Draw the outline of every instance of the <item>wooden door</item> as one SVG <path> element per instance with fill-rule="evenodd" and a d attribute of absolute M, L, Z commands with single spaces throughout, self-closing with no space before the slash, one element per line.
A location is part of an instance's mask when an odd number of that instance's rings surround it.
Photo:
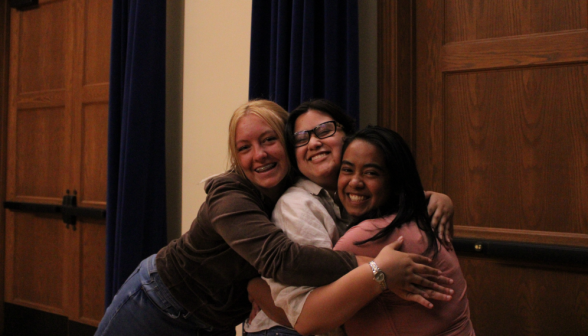
<path fill-rule="evenodd" d="M 9 67 L 8 69 L 9 49 L 10 19 L 10 9 L 7 2 L 0 3 L 0 201 L 4 201 L 5 197 L 6 173 L 6 145 L 8 98 L 8 79 Z M 4 239 L 0 239 L 0 295 L 4 298 L 4 271 L 5 267 L 3 262 L 5 255 L 5 246 Z M 5 219 L 4 212 L 0 210 L 0 237 L 4 237 Z M 0 333 L 4 328 L 4 306 L 0 307 Z"/>
<path fill-rule="evenodd" d="M 491 240 L 588 247 L 588 2 L 584 0 L 545 0 L 537 1 L 515 0 L 455 0 L 447 1 L 429 0 L 416 2 L 417 66 L 417 161 L 426 185 L 433 190 L 442 190 L 451 196 L 457 206 L 455 217 L 456 236 Z M 479 335 L 576 335 L 588 333 L 588 304 L 587 295 L 588 271 L 584 268 L 563 268 L 558 265 L 463 257 L 461 263 L 468 281 L 472 318 Z"/>
<path fill-rule="evenodd" d="M 582 257 L 571 263 L 565 256 L 587 256 L 588 240 L 588 0 L 405 0 L 399 0 L 393 5 L 384 1 L 388 17 L 404 17 L 406 26 L 398 26 L 402 21 L 384 21 L 379 24 L 390 28 L 381 42 L 380 57 L 392 80 L 380 80 L 381 101 L 389 108 L 380 119 L 392 128 L 406 126 L 409 130 L 401 130 L 413 145 L 420 172 L 426 188 L 447 193 L 455 203 L 455 236 L 463 240 L 480 241 L 477 247 L 483 253 L 490 243 L 497 249 L 506 247 L 499 257 L 473 253 L 460 253 L 460 262 L 467 280 L 472 319 L 477 335 L 588 335 L 588 260 Z M 393 63 L 407 58 L 406 67 L 400 69 Z M 401 94 L 400 87 L 412 88 L 406 96 Z M 399 74 L 414 69 L 410 78 Z M 397 57 L 403 50 L 408 57 Z M 399 111 L 396 106 L 409 106 Z"/>
<path fill-rule="evenodd" d="M 25 11 L 11 10 L 11 21 L 7 180 L 6 201 L 14 203 L 60 205 L 65 194 L 76 195 L 78 207 L 106 209 L 106 184 L 108 91 L 112 2 L 99 0 L 41 0 L 38 8 Z M 96 326 L 102 317 L 104 309 L 105 241 L 105 220 L 78 218 L 77 225 L 66 227 L 60 214 L 48 214 L 6 210 L 6 247 L 5 302 L 67 317 L 73 321 Z"/>

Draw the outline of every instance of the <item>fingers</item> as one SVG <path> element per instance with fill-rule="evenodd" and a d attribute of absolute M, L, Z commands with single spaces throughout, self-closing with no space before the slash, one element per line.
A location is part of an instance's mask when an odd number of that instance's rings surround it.
<path fill-rule="evenodd" d="M 418 255 L 409 255 L 409 257 L 411 257 L 415 263 L 416 264 L 412 265 L 413 269 L 408 271 L 412 271 L 414 274 L 423 275 L 427 275 L 436 276 L 441 275 L 441 271 L 435 268 L 425 265 L 425 263 L 429 263 L 430 259 L 426 257 Z"/>
<path fill-rule="evenodd" d="M 429 280 L 441 285 L 450 285 L 454 283 L 453 279 L 446 277 L 442 275 L 438 275 L 440 276 L 423 276 Z"/>
<path fill-rule="evenodd" d="M 440 215 L 439 215 L 436 210 L 432 215 L 430 208 L 429 211 L 429 215 L 432 216 L 431 219 L 431 226 L 433 230 L 433 231 L 437 232 L 437 229 L 439 222 Z"/>
<path fill-rule="evenodd" d="M 443 217 L 440 222 L 438 227 L 437 234 L 441 242 L 445 247 L 446 249 L 450 250 L 454 249 L 452 248 L 451 239 L 451 232 L 452 228 L 451 223 L 448 218 L 444 217 Z"/>
<path fill-rule="evenodd" d="M 426 299 L 422 296 L 417 294 L 411 293 L 407 291 L 399 290 L 400 291 L 395 291 L 394 293 L 403 299 L 408 301 L 412 301 L 417 303 L 420 304 L 426 308 L 430 309 L 433 308 L 433 304 Z"/>
<path fill-rule="evenodd" d="M 452 216 L 448 215 L 446 213 L 442 213 L 439 207 L 431 219 L 431 225 L 434 231 L 441 242 L 445 248 L 449 250 L 454 250 L 451 243 L 452 229 L 451 220 Z"/>
<path fill-rule="evenodd" d="M 431 259 L 415 254 L 407 254 L 415 263 L 407 265 L 405 279 L 400 286 L 397 287 L 412 293 L 418 294 L 427 297 L 426 293 L 421 290 L 431 290 L 441 295 L 442 294 L 453 295 L 453 290 L 441 285 L 449 285 L 453 283 L 453 280 L 442 275 L 440 270 L 423 264 L 429 262 Z M 393 285 L 388 286 L 393 288 Z"/>
<path fill-rule="evenodd" d="M 442 286 L 438 283 L 427 279 L 421 276 L 415 274 L 412 278 L 410 282 L 411 282 L 411 287 L 415 287 L 421 288 L 424 290 L 431 290 L 440 294 L 444 294 L 451 295 L 455 292 L 453 289 Z M 417 292 L 411 288 L 411 292 Z M 422 291 L 417 293 L 423 295 Z"/>
<path fill-rule="evenodd" d="M 395 250 L 399 250 L 402 245 L 403 241 L 404 241 L 404 237 L 400 236 L 396 241 L 390 244 L 389 243 L 390 248 L 394 249 Z"/>
<path fill-rule="evenodd" d="M 431 258 L 422 255 L 411 253 L 406 253 L 406 256 L 410 258 L 414 263 L 419 264 L 420 264 L 419 270 L 423 270 L 418 272 L 419 273 L 435 275 L 442 273 L 440 271 L 431 267 L 424 265 L 429 263 L 432 262 Z"/>
<path fill-rule="evenodd" d="M 430 198 L 427 208 L 428 213 L 431 217 L 431 227 L 441 241 L 446 246 L 450 243 L 451 231 L 452 227 L 451 222 L 454 212 L 453 203 L 448 196 L 440 193 L 430 192 L 425 192 L 426 197 Z"/>
<path fill-rule="evenodd" d="M 427 212 L 429 216 L 431 216 L 433 228 L 437 225 L 439 217 L 438 211 L 437 211 L 439 206 L 436 202 L 435 200 L 431 199 L 432 193 L 433 192 L 428 192 L 428 196 L 426 192 L 426 194 L 428 201 L 427 208 Z"/>
<path fill-rule="evenodd" d="M 452 299 L 452 295 L 447 295 L 436 292 L 430 289 L 425 289 L 414 286 L 410 291 L 404 290 L 393 290 L 394 293 L 403 299 L 408 301 L 412 301 L 422 305 L 423 306 L 430 309 L 433 308 L 433 305 L 428 299 L 443 301 L 449 301 Z"/>
<path fill-rule="evenodd" d="M 252 309 L 249 316 L 249 322 L 250 324 L 259 312 L 261 309 L 257 303 L 253 302 L 252 303 Z"/>
<path fill-rule="evenodd" d="M 445 217 L 441 217 L 436 228 L 437 229 L 434 229 L 437 234 L 438 238 L 442 241 L 444 240 L 445 236 L 445 231 L 447 227 L 447 222 Z"/>
<path fill-rule="evenodd" d="M 452 226 L 448 224 L 448 228 L 449 229 L 445 230 L 445 235 L 446 247 L 449 251 L 453 250 L 453 247 L 451 242 L 452 232 Z"/>
<path fill-rule="evenodd" d="M 445 220 L 447 219 L 443 218 L 438 225 L 436 233 L 439 239 L 443 245 L 447 248 L 450 243 L 450 239 L 447 239 L 448 235 L 449 223 Z"/>
<path fill-rule="evenodd" d="M 414 286 L 414 288 L 412 291 L 413 294 L 416 294 L 430 300 L 449 301 L 452 299 L 452 295 L 440 293 L 431 289 L 421 288 L 418 286 Z"/>

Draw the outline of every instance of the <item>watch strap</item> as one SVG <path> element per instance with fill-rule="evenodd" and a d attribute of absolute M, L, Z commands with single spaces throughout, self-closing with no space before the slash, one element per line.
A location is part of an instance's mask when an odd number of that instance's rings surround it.
<path fill-rule="evenodd" d="M 386 281 L 385 273 L 379 268 L 375 262 L 376 261 L 370 261 L 369 264 L 372 270 L 373 275 L 374 275 L 373 279 L 379 284 L 383 291 L 387 290 L 388 289 Z"/>

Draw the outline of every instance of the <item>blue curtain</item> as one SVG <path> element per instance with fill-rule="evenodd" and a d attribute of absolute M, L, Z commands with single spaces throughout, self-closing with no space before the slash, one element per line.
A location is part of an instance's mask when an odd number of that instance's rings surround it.
<path fill-rule="evenodd" d="M 156 252 L 167 243 L 165 177 L 165 44 L 166 0 L 114 0 L 112 28 L 110 82 L 108 147 L 107 228 L 106 303 L 106 307 L 126 279 L 144 258 Z"/>
<path fill-rule="evenodd" d="M 358 7 L 357 0 L 253 0 L 252 15 L 251 54 L 249 99 L 262 98 L 273 100 L 289 111 L 293 109 L 302 102 L 312 98 L 326 98 L 336 103 L 358 121 L 359 113 L 358 27 Z"/>

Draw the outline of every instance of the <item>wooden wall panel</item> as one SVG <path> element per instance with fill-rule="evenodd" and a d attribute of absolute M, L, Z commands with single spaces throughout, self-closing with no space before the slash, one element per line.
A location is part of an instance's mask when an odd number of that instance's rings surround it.
<path fill-rule="evenodd" d="M 413 150 L 415 147 L 415 121 L 416 117 L 415 110 L 415 43 L 414 39 L 415 0 L 400 0 L 396 1 L 378 0 L 378 60 L 389 60 L 385 62 L 378 62 L 378 125 L 395 130 L 402 136 Z"/>
<path fill-rule="evenodd" d="M 10 76 L 7 177 L 7 200 L 14 202 L 60 204 L 66 191 L 77 196 L 77 206 L 105 209 L 106 205 L 106 181 L 109 60 L 112 1 L 90 0 L 40 0 L 38 8 L 25 11 L 11 10 Z M 104 220 L 86 220 L 78 218 L 77 225 L 66 227 L 59 215 L 33 215 L 15 211 L 7 211 L 6 230 L 6 302 L 66 316 L 69 320 L 96 326 L 104 311 L 105 261 L 105 231 Z"/>
<path fill-rule="evenodd" d="M 76 163 L 71 171 L 75 177 L 74 187 L 78 192 L 78 206 L 104 209 L 106 205 L 108 114 L 110 47 L 112 3 L 99 0 L 75 0 L 76 10 L 76 43 L 79 47 L 74 49 L 74 69 L 73 90 L 77 93 L 74 97 L 74 140 L 76 144 L 73 156 Z M 88 220 L 82 219 L 79 223 L 79 233 L 75 237 L 77 244 L 73 250 L 76 267 L 74 275 L 75 295 L 71 301 L 70 319 L 82 323 L 97 326 L 104 313 L 106 230 L 103 220 Z"/>
<path fill-rule="evenodd" d="M 20 65 L 18 69 L 18 92 L 22 93 L 61 89 L 66 88 L 66 50 L 68 41 L 67 26 L 68 21 L 67 10 L 68 3 L 63 0 L 46 4 L 31 12 L 30 15 L 22 16 L 18 29 L 20 38 L 18 57 Z"/>
<path fill-rule="evenodd" d="M 48 108 L 44 109 L 37 109 L 19 110 L 15 118 L 15 143 L 12 149 L 15 156 L 13 172 L 16 178 L 14 194 L 9 196 L 12 200 L 19 199 L 33 201 L 38 198 L 61 203 L 69 178 L 68 174 L 70 159 L 69 147 L 70 139 L 69 120 L 65 114 L 63 108 Z"/>
<path fill-rule="evenodd" d="M 478 335 L 584 335 L 583 331 L 588 331 L 588 273 L 562 268 L 555 268 L 542 265 L 533 265 L 461 256 L 460 263 L 468 285 L 468 296 L 473 325 Z"/>
<path fill-rule="evenodd" d="M 8 98 L 8 91 L 9 83 L 8 78 L 9 68 L 10 22 L 10 10 L 8 2 L 2 2 L 0 5 L 0 202 L 6 199 L 6 188 L 7 142 Z M 5 297 L 5 285 L 4 276 L 6 268 L 6 263 L 1 261 L 5 260 L 6 246 L 5 240 L 0 239 L 0 297 Z M 5 211 L 0 211 L 0 237 L 5 237 Z M 0 332 L 4 331 L 5 322 L 4 315 L 4 304 L 0 308 Z"/>
<path fill-rule="evenodd" d="M 65 281 L 68 257 L 62 246 L 66 244 L 66 239 L 61 218 L 57 216 L 40 216 L 23 213 L 11 213 L 8 217 L 10 226 L 9 231 L 13 237 L 7 259 L 7 272 L 12 275 L 7 284 L 6 292 L 8 298 L 11 302 L 21 304 L 33 308 L 41 309 L 58 314 L 63 314 L 65 310 Z"/>
<path fill-rule="evenodd" d="M 79 181 L 80 199 L 80 206 L 91 206 L 104 208 L 106 206 L 107 152 L 108 106 L 108 98 L 110 47 L 112 4 L 97 0 L 84 0 L 81 4 L 80 13 L 78 18 L 85 28 L 78 32 L 78 39 L 83 42 L 83 49 L 78 50 L 78 59 L 83 60 L 76 78 L 75 84 L 82 93 L 76 100 L 76 127 L 80 130 L 75 134 L 80 134 L 79 143 Z"/>
<path fill-rule="evenodd" d="M 109 79 L 110 49 L 110 45 L 111 27 L 110 23 L 112 15 L 112 1 L 94 0 L 85 0 L 85 19 L 84 76 L 83 85 L 103 83 L 108 84 Z"/>
<path fill-rule="evenodd" d="M 446 0 L 445 5 L 445 43 L 534 34 L 587 28 L 587 2 L 583 0 L 545 0 L 539 1 L 517 0 L 486 0 L 482 1 L 460 0 Z"/>
<path fill-rule="evenodd" d="M 584 263 L 579 259 L 565 267 L 550 261 L 521 258 L 533 256 L 533 251 L 550 251 L 554 257 L 573 251 L 569 256 L 585 255 L 588 239 L 588 1 L 526 0 L 420 0 L 415 2 L 416 25 L 402 27 L 388 23 L 396 30 L 415 30 L 416 98 L 412 102 L 416 114 L 414 135 L 416 160 L 426 189 L 447 193 L 454 201 L 456 212 L 454 220 L 456 236 L 464 243 L 478 240 L 503 259 L 483 259 L 460 252 L 460 261 L 467 280 L 472 318 L 477 335 L 584 335 L 588 333 L 588 292 L 586 288 L 588 273 Z M 386 81 L 379 81 L 379 101 L 392 102 L 399 97 L 397 88 Z M 379 22 L 379 47 L 397 46 L 399 36 L 385 32 L 386 25 Z M 401 66 L 393 57 L 379 57 L 379 68 L 394 74 Z M 394 17 L 397 7 L 381 4 L 379 17 Z M 397 110 L 378 120 L 406 120 L 392 113 L 411 113 Z"/>
<path fill-rule="evenodd" d="M 587 235 L 584 246 L 588 245 L 588 136 L 588 65 L 571 65 L 562 67 L 537 68 L 452 74 L 445 77 L 445 106 L 444 189 L 460 205 L 456 211 L 455 222 L 467 226 L 576 233 Z"/>
<path fill-rule="evenodd" d="M 106 183 L 103 182 L 107 180 L 107 152 L 108 120 L 108 104 L 90 104 L 83 107 L 82 149 L 82 161 L 81 165 L 82 179 L 81 184 L 83 193 L 80 196 L 80 206 L 106 206 Z"/>
<path fill-rule="evenodd" d="M 96 237 L 106 237 L 106 227 L 102 221 L 88 221 L 81 222 L 80 229 L 81 240 L 79 248 L 81 256 L 80 264 L 81 268 L 79 282 L 80 286 L 79 290 L 80 304 L 79 315 L 76 319 L 80 322 L 96 326 L 98 325 L 104 313 L 105 281 L 103 274 L 105 274 L 106 259 L 105 255 L 106 245 L 105 239 L 96 239 Z"/>

